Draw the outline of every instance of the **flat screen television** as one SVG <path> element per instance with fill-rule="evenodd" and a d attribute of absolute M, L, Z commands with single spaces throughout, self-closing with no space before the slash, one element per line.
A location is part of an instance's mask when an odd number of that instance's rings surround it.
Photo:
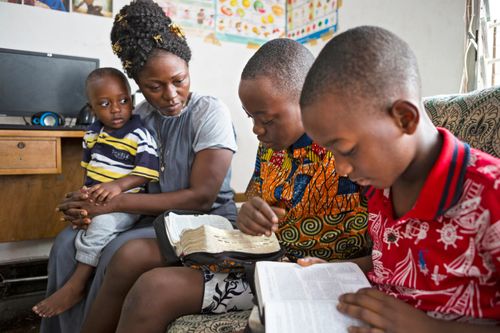
<path fill-rule="evenodd" d="M 37 112 L 50 111 L 55 112 L 64 117 L 76 117 L 87 101 L 85 93 L 85 81 L 88 74 L 93 70 L 99 67 L 99 59 L 60 55 L 55 54 L 24 51 L 0 48 L 0 115 L 11 116 L 31 116 Z"/>

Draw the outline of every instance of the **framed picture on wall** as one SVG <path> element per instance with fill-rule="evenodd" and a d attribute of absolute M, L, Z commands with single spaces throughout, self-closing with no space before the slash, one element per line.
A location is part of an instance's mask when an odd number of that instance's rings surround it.
<path fill-rule="evenodd" d="M 49 9 L 57 10 L 67 12 L 69 11 L 69 0 L 23 0 L 23 4 L 25 5 L 32 6 Z"/>
<path fill-rule="evenodd" d="M 112 0 L 73 0 L 72 7 L 72 11 L 75 12 L 85 14 L 100 16 L 108 17 L 112 17 L 112 11 L 113 13 L 112 4 Z"/>
<path fill-rule="evenodd" d="M 3 2 L 17 4 L 22 4 L 22 0 L 0 0 L 0 2 Z"/>

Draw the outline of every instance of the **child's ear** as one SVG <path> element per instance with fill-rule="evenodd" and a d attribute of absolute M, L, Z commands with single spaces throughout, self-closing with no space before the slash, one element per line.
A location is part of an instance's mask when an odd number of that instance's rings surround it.
<path fill-rule="evenodd" d="M 419 110 L 417 106 L 410 102 L 406 100 L 396 100 L 392 105 L 390 110 L 390 114 L 396 123 L 397 126 L 406 134 L 412 135 L 416 131 L 420 118 Z"/>

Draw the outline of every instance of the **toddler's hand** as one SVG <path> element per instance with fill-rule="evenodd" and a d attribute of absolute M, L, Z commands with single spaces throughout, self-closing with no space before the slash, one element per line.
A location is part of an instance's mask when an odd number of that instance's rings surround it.
<path fill-rule="evenodd" d="M 91 200 L 95 201 L 96 204 L 102 204 L 109 201 L 113 198 L 118 195 L 122 192 L 121 188 L 113 182 L 103 183 L 95 185 L 88 189 L 88 192 L 90 196 Z"/>

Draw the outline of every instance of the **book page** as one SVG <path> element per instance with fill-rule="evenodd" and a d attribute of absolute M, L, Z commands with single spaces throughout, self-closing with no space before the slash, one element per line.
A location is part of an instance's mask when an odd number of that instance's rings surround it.
<path fill-rule="evenodd" d="M 347 262 L 339 263 L 333 263 L 317 264 L 307 267 L 302 267 L 294 263 L 266 262 L 258 262 L 256 266 L 255 277 L 256 290 L 261 314 L 269 301 L 292 300 L 325 300 L 336 301 L 340 295 L 349 292 L 354 292 L 361 288 L 370 287 L 370 285 L 364 274 L 356 264 Z"/>
<path fill-rule="evenodd" d="M 174 245 L 179 242 L 182 231 L 186 229 L 194 229 L 203 225 L 210 225 L 220 229 L 233 230 L 232 223 L 224 217 L 216 215 L 180 215 L 173 213 L 169 213 L 165 218 L 165 226 L 167 235 L 170 242 Z"/>
<path fill-rule="evenodd" d="M 280 247 L 279 243 L 274 233 L 269 237 L 265 236 L 254 236 L 248 235 L 238 230 L 225 230 L 213 227 L 209 225 L 204 225 L 194 229 L 184 230 L 181 235 L 181 239 L 179 244 L 183 254 L 186 255 L 198 252 L 216 253 L 227 252 L 240 252 L 256 254 L 265 254 L 279 251 Z"/>
<path fill-rule="evenodd" d="M 339 312 L 336 308 L 338 302 L 333 300 L 331 301 L 297 301 L 275 302 L 271 301 L 266 304 L 265 311 L 265 333 L 280 333 L 284 332 L 291 333 L 301 333 L 305 332 L 312 333 L 347 333 L 348 326 L 363 326 L 360 322 Z"/>

